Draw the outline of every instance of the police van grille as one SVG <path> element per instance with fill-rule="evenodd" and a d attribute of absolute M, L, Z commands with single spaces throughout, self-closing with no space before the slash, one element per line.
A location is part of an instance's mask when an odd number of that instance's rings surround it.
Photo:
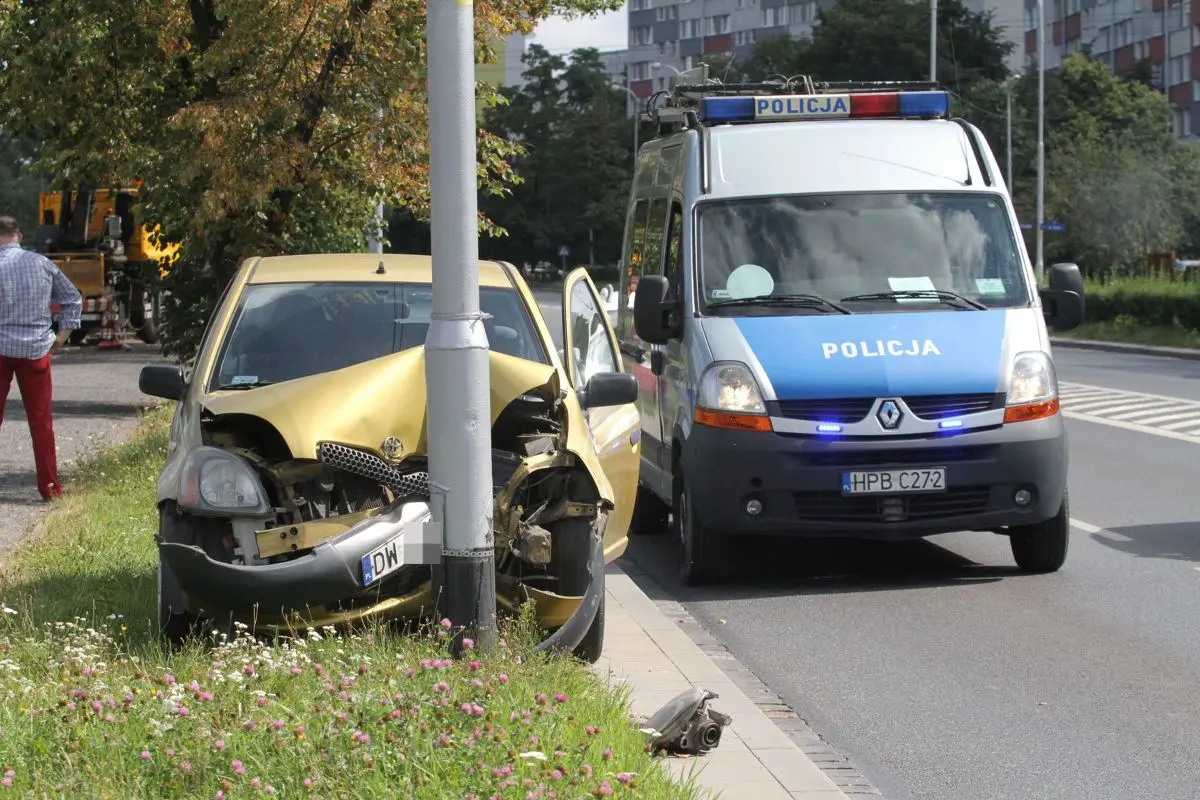
<path fill-rule="evenodd" d="M 839 492 L 800 492 L 793 495 L 798 519 L 805 522 L 896 522 L 939 519 L 983 513 L 987 511 L 991 489 L 986 486 L 949 487 L 945 492 L 922 494 L 882 496 L 844 496 Z"/>
<path fill-rule="evenodd" d="M 321 442 L 318 448 L 318 459 L 333 468 L 358 475 L 388 487 L 399 497 L 428 496 L 428 474 L 424 472 L 415 472 L 403 473 L 379 457 L 364 450 L 335 443 Z"/>
<path fill-rule="evenodd" d="M 862 421 L 870 411 L 875 402 L 875 398 L 850 398 L 848 399 L 791 400 L 777 401 L 779 416 L 791 419 L 846 424 L 850 424 Z M 768 411 L 773 414 L 775 408 Z"/>
<path fill-rule="evenodd" d="M 768 404 L 768 414 L 785 418 L 806 421 L 851 424 L 863 421 L 876 402 L 876 397 L 809 400 L 781 400 Z M 901 398 L 913 414 L 921 419 L 934 420 L 977 413 L 1003 407 L 1005 394 L 984 393 L 980 394 L 959 394 L 908 396 Z"/>
<path fill-rule="evenodd" d="M 934 420 L 982 412 L 1003 407 L 1005 394 L 985 393 L 975 394 L 962 394 L 915 396 L 907 396 L 902 399 L 913 414 L 923 419 Z"/>

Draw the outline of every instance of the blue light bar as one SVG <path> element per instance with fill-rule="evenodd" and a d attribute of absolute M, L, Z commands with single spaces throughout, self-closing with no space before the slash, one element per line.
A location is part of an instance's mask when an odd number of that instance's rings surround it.
<path fill-rule="evenodd" d="M 842 425 L 830 423 L 822 423 L 817 425 L 817 431 L 820 433 L 839 433 L 843 431 Z"/>
<path fill-rule="evenodd" d="M 939 428 L 944 429 L 950 429 L 961 428 L 963 424 L 962 420 L 956 419 L 944 420 L 939 423 Z"/>
<path fill-rule="evenodd" d="M 700 101 L 699 115 L 701 120 L 712 123 L 731 122 L 872 118 L 947 117 L 950 109 L 950 94 L 945 91 L 918 91 L 914 92 L 870 92 L 847 94 L 779 95 L 707 97 Z"/>

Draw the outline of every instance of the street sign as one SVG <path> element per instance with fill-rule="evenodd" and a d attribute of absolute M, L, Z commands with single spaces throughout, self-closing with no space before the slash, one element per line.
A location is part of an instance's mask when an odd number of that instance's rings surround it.
<path fill-rule="evenodd" d="M 1050 232 L 1064 232 L 1068 229 L 1065 223 L 1058 221 L 1045 221 L 1043 224 L 1043 230 Z"/>
<path fill-rule="evenodd" d="M 570 247 L 564 244 L 559 246 L 558 251 L 558 255 L 563 258 L 564 258 L 570 255 Z"/>
<path fill-rule="evenodd" d="M 1020 222 L 1019 226 L 1021 230 L 1030 231 L 1034 229 L 1034 224 L 1030 222 Z"/>

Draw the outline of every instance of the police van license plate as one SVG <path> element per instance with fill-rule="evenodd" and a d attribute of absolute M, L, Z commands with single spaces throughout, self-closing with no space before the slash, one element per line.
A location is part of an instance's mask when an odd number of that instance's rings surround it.
<path fill-rule="evenodd" d="M 404 535 L 402 534 L 393 538 L 379 547 L 362 557 L 363 579 L 363 586 L 367 587 L 375 583 L 404 566 L 403 557 L 403 547 Z"/>
<path fill-rule="evenodd" d="M 842 495 L 918 493 L 923 492 L 940 492 L 946 490 L 945 467 L 929 468 L 889 470 L 855 471 L 842 473 Z"/>

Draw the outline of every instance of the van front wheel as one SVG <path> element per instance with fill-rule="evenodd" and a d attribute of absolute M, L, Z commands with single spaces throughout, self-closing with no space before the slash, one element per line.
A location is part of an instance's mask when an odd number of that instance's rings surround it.
<path fill-rule="evenodd" d="M 1058 513 L 1050 519 L 1043 522 L 1030 525 L 1011 528 L 1009 532 L 1011 550 L 1018 567 L 1024 572 L 1035 573 L 1046 573 L 1058 571 L 1064 564 L 1068 549 L 1070 532 L 1069 503 L 1068 493 L 1064 493 L 1062 504 Z"/>
<path fill-rule="evenodd" d="M 678 539 L 679 553 L 679 572 L 682 582 L 688 586 L 696 586 L 719 581 L 725 568 L 725 541 L 722 535 L 701 523 L 695 514 L 693 496 L 680 466 L 676 464 L 673 486 L 672 529 Z"/>

